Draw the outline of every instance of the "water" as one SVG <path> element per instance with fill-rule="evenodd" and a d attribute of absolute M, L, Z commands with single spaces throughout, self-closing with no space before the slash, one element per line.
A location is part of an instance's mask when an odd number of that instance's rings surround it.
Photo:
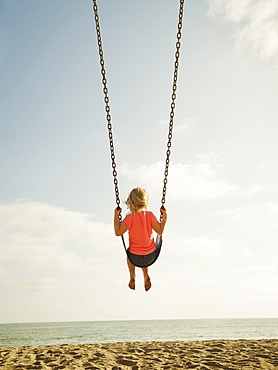
<path fill-rule="evenodd" d="M 145 341 L 171 341 L 182 340 L 186 341 L 196 340 L 219 339 L 278 339 L 278 319 L 199 319 L 189 320 L 166 320 L 110 321 L 74 322 L 40 323 L 12 324 L 0 324 L 0 347 L 53 345 L 68 344 L 103 343 Z"/>

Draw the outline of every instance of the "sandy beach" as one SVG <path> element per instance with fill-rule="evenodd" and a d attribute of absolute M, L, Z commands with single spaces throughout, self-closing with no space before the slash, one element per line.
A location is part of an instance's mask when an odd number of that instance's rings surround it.
<path fill-rule="evenodd" d="M 76 345 L 43 346 L 37 347 L 20 347 L 0 348 L 0 368 L 8 370 L 41 369 L 49 370 L 68 369 L 79 369 L 96 370 L 100 369 L 115 370 L 184 369 L 206 370 L 207 369 L 228 370 L 232 369 L 241 370 L 257 369 L 278 370 L 278 339 L 272 340 L 225 340 L 160 342 L 92 344 Z"/>

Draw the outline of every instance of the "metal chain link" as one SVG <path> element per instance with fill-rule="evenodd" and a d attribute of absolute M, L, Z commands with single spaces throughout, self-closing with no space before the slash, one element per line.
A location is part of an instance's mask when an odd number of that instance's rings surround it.
<path fill-rule="evenodd" d="M 112 127 L 109 101 L 107 83 L 102 44 L 97 3 L 97 0 L 92 0 L 95 19 L 97 38 L 99 52 L 103 89 L 105 106 L 107 125 L 109 135 L 109 139 L 112 167 L 112 172 L 114 179 L 115 194 L 117 207 L 120 207 L 120 200 L 117 176 L 115 152 L 114 148 Z M 167 147 L 165 168 L 163 184 L 163 189 L 161 202 L 163 207 L 164 207 L 167 188 L 168 176 L 172 142 L 172 135 L 174 120 L 175 103 L 177 87 L 178 72 L 180 51 L 181 43 L 182 27 L 184 0 L 180 0 L 179 15 L 176 48 L 175 55 L 174 72 L 172 92 L 171 99 L 172 99 L 171 104 L 169 127 Z"/>
<path fill-rule="evenodd" d="M 172 92 L 171 99 L 172 99 L 170 107 L 171 107 L 170 115 L 168 138 L 166 156 L 165 168 L 163 184 L 162 198 L 161 200 L 163 210 L 164 208 L 166 193 L 167 189 L 168 175 L 170 160 L 171 151 L 170 149 L 172 145 L 172 135 L 174 120 L 175 103 L 177 87 L 178 72 L 181 42 L 182 30 L 183 12 L 184 4 L 184 0 L 180 0 L 179 16 L 178 25 L 177 38 L 175 55 L 174 72 Z"/>
<path fill-rule="evenodd" d="M 96 0 L 93 0 L 93 6 L 95 21 L 97 38 L 99 53 L 100 62 L 102 79 L 104 98 L 106 115 L 107 125 L 109 137 L 110 153 L 111 153 L 112 171 L 114 182 L 115 194 L 117 207 L 120 207 L 120 200 L 118 184 L 116 165 L 116 160 L 113 139 L 113 134 L 110 111 L 111 111 L 109 103 L 108 91 L 106 73 L 104 62 L 104 56 L 103 52 L 102 43 L 101 33 L 99 20 L 98 9 Z M 119 218 L 121 221 L 121 214 Z"/>

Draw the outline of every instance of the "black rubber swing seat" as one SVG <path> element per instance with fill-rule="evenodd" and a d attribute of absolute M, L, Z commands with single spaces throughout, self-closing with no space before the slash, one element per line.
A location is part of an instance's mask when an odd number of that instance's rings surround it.
<path fill-rule="evenodd" d="M 157 259 L 160 253 L 162 244 L 162 239 L 161 235 L 157 235 L 156 241 L 155 246 L 156 244 L 156 250 L 149 254 L 145 255 L 139 255 L 131 253 L 126 247 L 125 248 L 127 256 L 131 263 L 136 266 L 141 268 L 145 268 L 148 267 L 154 263 Z M 124 245 L 125 246 L 125 242 Z"/>

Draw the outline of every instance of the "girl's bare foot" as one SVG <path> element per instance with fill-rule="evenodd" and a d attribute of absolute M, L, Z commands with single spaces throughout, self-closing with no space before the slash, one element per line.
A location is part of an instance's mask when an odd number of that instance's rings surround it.
<path fill-rule="evenodd" d="M 130 281 L 128 285 L 130 289 L 135 290 L 135 278 L 130 278 Z"/>
<path fill-rule="evenodd" d="M 151 281 L 149 276 L 146 276 L 144 280 L 145 290 L 148 291 L 151 287 Z"/>

